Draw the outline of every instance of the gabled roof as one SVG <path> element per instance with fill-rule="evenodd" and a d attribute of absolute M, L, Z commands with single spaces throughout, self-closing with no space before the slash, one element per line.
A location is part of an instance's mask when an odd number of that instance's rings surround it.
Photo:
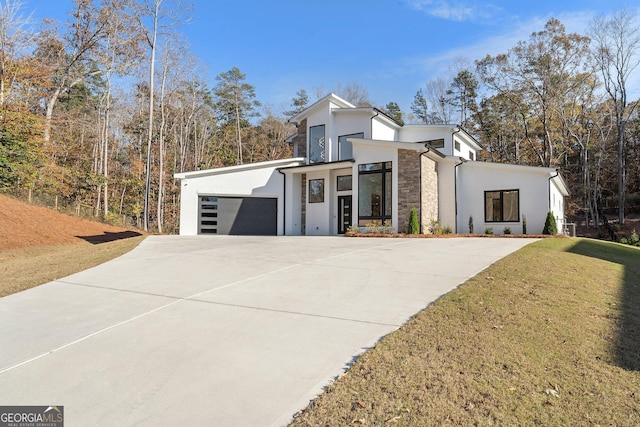
<path fill-rule="evenodd" d="M 351 109 L 356 108 L 356 106 L 334 94 L 335 93 L 331 93 L 317 101 L 310 106 L 305 109 L 288 120 L 288 122 L 293 123 L 299 123 L 303 118 L 322 105 L 328 102 L 332 102 L 342 108 L 347 108 Z"/>

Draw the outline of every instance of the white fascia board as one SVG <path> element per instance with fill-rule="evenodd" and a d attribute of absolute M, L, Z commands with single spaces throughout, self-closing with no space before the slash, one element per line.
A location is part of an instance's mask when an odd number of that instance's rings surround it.
<path fill-rule="evenodd" d="M 351 168 L 355 162 L 351 160 L 346 160 L 344 161 L 325 163 L 312 164 L 308 165 L 294 166 L 285 167 L 278 169 L 282 172 L 286 174 L 297 173 L 302 173 L 315 172 L 338 169 Z"/>
<path fill-rule="evenodd" d="M 288 120 L 289 123 L 299 123 L 302 119 L 310 114 L 314 110 L 328 101 L 337 105 L 342 108 L 349 109 L 356 108 L 356 106 L 343 99 L 339 97 L 333 93 L 331 93 L 320 99 L 304 110 L 299 113 Z"/>
<path fill-rule="evenodd" d="M 296 158 L 282 159 L 262 162 L 239 165 L 205 170 L 180 173 L 173 174 L 175 179 L 187 179 L 215 175 L 225 174 L 258 169 L 274 167 L 296 166 L 304 163 L 305 158 L 301 157 Z"/>
<path fill-rule="evenodd" d="M 528 173 L 536 173 L 545 175 L 552 180 L 564 196 L 569 196 L 570 193 L 564 179 L 558 170 L 553 168 L 536 166 L 507 164 L 491 162 L 473 161 L 466 161 L 470 166 L 491 169 L 512 171 L 516 172 L 520 171 Z"/>

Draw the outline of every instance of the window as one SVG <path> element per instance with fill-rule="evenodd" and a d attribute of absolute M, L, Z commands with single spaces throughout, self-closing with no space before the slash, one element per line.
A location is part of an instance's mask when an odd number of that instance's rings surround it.
<path fill-rule="evenodd" d="M 485 191 L 485 222 L 519 222 L 519 190 L 501 190 L 499 191 Z"/>
<path fill-rule="evenodd" d="M 310 127 L 309 142 L 309 163 L 322 163 L 326 161 L 325 146 L 325 125 L 319 125 Z"/>
<path fill-rule="evenodd" d="M 392 166 L 391 162 L 384 162 L 382 163 L 376 163 L 359 165 L 358 199 L 359 207 L 359 225 L 365 225 L 371 222 L 377 222 L 384 223 L 385 220 L 391 220 L 392 214 Z"/>
<path fill-rule="evenodd" d="M 347 142 L 347 138 L 356 138 L 363 139 L 365 134 L 361 132 L 347 135 L 343 135 L 338 137 L 339 152 L 339 159 L 337 160 L 342 160 L 353 159 L 352 143 L 348 141 Z"/>
<path fill-rule="evenodd" d="M 200 196 L 199 207 L 199 234 L 217 234 L 218 216 L 218 198 L 215 196 Z"/>
<path fill-rule="evenodd" d="M 310 179 L 309 182 L 309 203 L 324 203 L 324 179 Z"/>
<path fill-rule="evenodd" d="M 425 143 L 430 145 L 432 147 L 438 149 L 443 149 L 445 144 L 444 139 L 433 139 L 435 140 L 431 140 L 421 141 L 421 143 Z"/>
<path fill-rule="evenodd" d="M 338 176 L 337 179 L 337 191 L 347 191 L 352 190 L 352 176 L 350 175 L 347 175 L 343 176 Z"/>
<path fill-rule="evenodd" d="M 456 140 L 455 139 L 454 144 L 455 150 L 460 151 L 460 142 Z"/>
<path fill-rule="evenodd" d="M 469 159 L 473 161 L 475 160 L 475 156 L 473 151 L 470 150 L 469 153 Z"/>

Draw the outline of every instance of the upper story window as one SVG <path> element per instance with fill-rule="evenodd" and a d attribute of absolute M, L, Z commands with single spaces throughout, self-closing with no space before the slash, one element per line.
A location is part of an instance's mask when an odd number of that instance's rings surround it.
<path fill-rule="evenodd" d="M 473 151 L 469 151 L 469 159 L 473 161 L 475 160 L 475 155 Z"/>
<path fill-rule="evenodd" d="M 319 125 L 310 127 L 309 134 L 309 163 L 321 163 L 326 162 L 326 153 L 325 130 L 325 125 Z"/>
<path fill-rule="evenodd" d="M 460 142 L 456 140 L 454 142 L 454 146 L 455 150 L 460 151 Z"/>
<path fill-rule="evenodd" d="M 339 160 L 344 160 L 353 159 L 353 154 L 352 143 L 346 140 L 348 138 L 356 138 L 363 139 L 365 133 L 361 132 L 347 135 L 343 135 L 338 137 L 339 155 Z"/>

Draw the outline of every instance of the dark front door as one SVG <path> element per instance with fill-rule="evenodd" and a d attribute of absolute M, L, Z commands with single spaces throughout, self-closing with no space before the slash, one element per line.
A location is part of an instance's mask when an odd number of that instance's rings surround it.
<path fill-rule="evenodd" d="M 352 200 L 352 195 L 346 196 L 338 196 L 338 234 L 345 234 L 348 229 L 352 224 L 352 216 L 351 212 Z"/>

